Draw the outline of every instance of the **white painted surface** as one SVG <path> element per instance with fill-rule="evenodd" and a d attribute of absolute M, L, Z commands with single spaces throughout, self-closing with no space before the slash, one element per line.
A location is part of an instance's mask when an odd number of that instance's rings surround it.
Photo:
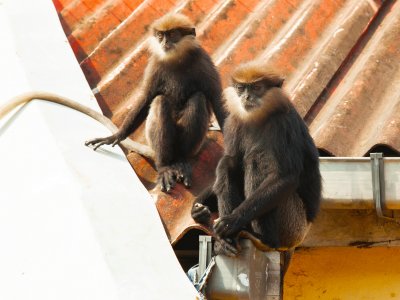
<path fill-rule="evenodd" d="M 86 139 L 108 134 L 107 130 L 90 118 L 67 108 L 36 100 L 0 123 L 0 299 L 195 299 L 197 294 L 182 270 L 166 237 L 153 201 L 132 170 L 119 148 L 96 152 L 82 145 Z M 61 28 L 51 0 L 0 0 L 0 104 L 17 94 L 32 90 L 44 90 L 67 96 L 98 110 L 97 104 L 83 76 Z"/>

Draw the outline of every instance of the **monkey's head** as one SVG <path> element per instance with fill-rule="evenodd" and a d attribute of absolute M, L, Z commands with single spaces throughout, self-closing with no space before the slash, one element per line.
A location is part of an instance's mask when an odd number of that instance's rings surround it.
<path fill-rule="evenodd" d="M 151 28 L 150 49 L 153 54 L 157 55 L 160 60 L 167 60 L 175 58 L 180 58 L 192 48 L 200 47 L 196 39 L 196 32 L 193 23 L 184 15 L 176 13 L 177 14 L 168 14 L 157 20 L 152 24 Z"/>
<path fill-rule="evenodd" d="M 256 61 L 252 61 L 238 66 L 233 72 L 231 78 L 231 86 L 224 91 L 228 111 L 245 121 L 259 120 L 261 118 L 265 117 L 278 110 L 287 109 L 288 100 L 281 88 L 284 81 L 275 71 Z"/>

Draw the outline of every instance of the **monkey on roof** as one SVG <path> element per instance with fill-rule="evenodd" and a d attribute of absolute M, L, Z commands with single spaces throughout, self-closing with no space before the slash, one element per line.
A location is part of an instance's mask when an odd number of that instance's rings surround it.
<path fill-rule="evenodd" d="M 239 232 L 243 230 L 251 232 L 270 248 L 282 251 L 286 261 L 282 271 L 285 272 L 294 248 L 302 242 L 319 209 L 321 197 L 321 177 L 319 169 L 319 157 L 318 152 L 304 122 L 282 89 L 283 79 L 273 71 L 257 61 L 239 65 L 232 74 L 231 86 L 224 90 L 224 96 L 229 114 L 224 124 L 224 154 L 217 167 L 215 182 L 197 197 L 192 209 L 193 220 L 209 226 L 211 214 L 210 207 L 216 200 L 218 209 L 219 217 L 213 224 L 213 230 L 218 238 L 214 248 L 215 252 L 235 256 L 238 252 L 235 241 Z"/>
<path fill-rule="evenodd" d="M 177 181 L 183 182 L 185 186 L 191 186 L 191 167 L 187 160 L 198 152 L 206 135 L 212 109 L 222 129 L 226 113 L 221 101 L 222 88 L 219 75 L 210 57 L 197 41 L 195 28 L 191 21 L 185 16 L 180 14 L 168 14 L 153 23 L 151 27 L 151 37 L 149 42 L 150 58 L 144 74 L 140 95 L 130 110 L 118 131 L 113 135 L 88 141 L 86 145 L 93 145 L 95 150 L 100 146 L 106 144 L 114 145 L 125 139 L 134 129 L 136 120 L 141 111 L 149 108 L 146 124 L 146 137 L 148 143 L 155 152 L 154 158 L 158 174 L 158 181 L 163 191 L 170 191 Z"/>

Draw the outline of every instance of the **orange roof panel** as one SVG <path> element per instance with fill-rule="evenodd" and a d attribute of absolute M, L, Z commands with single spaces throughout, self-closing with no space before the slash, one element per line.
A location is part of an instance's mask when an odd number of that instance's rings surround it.
<path fill-rule="evenodd" d="M 358 0 L 219 0 L 142 1 L 136 0 L 53 0 L 68 38 L 85 75 L 104 113 L 119 125 L 135 99 L 136 89 L 141 80 L 148 56 L 145 45 L 147 29 L 153 21 L 168 12 L 181 12 L 189 16 L 196 24 L 198 37 L 205 49 L 209 52 L 220 71 L 224 86 L 228 84 L 229 74 L 237 64 L 257 57 L 277 68 L 286 78 L 284 87 L 290 95 L 294 104 L 309 125 L 310 131 L 322 153 L 337 156 L 363 156 L 375 149 L 383 149 L 387 154 L 398 155 L 400 151 L 400 1 Z M 222 152 L 222 134 L 210 131 L 208 142 L 194 163 L 194 187 L 189 190 L 179 186 L 169 195 L 153 191 L 160 213 L 173 243 L 186 231 L 194 225 L 189 213 L 193 197 L 212 180 L 215 167 Z M 148 161 L 131 152 L 128 157 L 133 167 L 148 189 L 155 188 L 156 171 Z M 131 137 L 144 142 L 142 126 Z"/>

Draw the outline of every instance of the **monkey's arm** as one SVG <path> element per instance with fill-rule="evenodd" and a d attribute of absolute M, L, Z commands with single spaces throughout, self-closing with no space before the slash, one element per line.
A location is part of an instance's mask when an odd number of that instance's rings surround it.
<path fill-rule="evenodd" d="M 85 145 L 90 146 L 94 146 L 92 150 L 95 150 L 102 145 L 110 145 L 114 146 L 124 140 L 132 132 L 132 127 L 135 123 L 135 119 L 144 108 L 148 107 L 151 102 L 157 95 L 158 79 L 157 81 L 158 76 L 152 70 L 154 67 L 154 62 L 150 61 L 148 66 L 146 69 L 143 82 L 142 82 L 139 95 L 135 102 L 133 107 L 130 109 L 121 126 L 115 133 L 107 137 L 101 138 L 97 138 L 86 142 Z"/>
<path fill-rule="evenodd" d="M 225 120 L 228 114 L 223 104 L 224 100 L 222 97 L 221 93 L 217 91 L 213 91 L 210 96 L 208 96 L 214 113 L 222 132 L 224 126 Z"/>
<path fill-rule="evenodd" d="M 87 141 L 84 145 L 90 146 L 94 146 L 92 150 L 97 150 L 100 146 L 105 145 L 110 145 L 114 146 L 127 138 L 127 136 L 131 133 L 132 127 L 138 114 L 147 106 L 148 106 L 151 101 L 151 97 L 144 95 L 140 95 L 136 102 L 134 107 L 130 109 L 123 122 L 120 128 L 111 135 L 103 138 L 98 138 Z"/>
<path fill-rule="evenodd" d="M 226 122 L 227 128 L 224 134 L 225 136 L 224 141 L 225 153 L 219 161 L 216 171 L 216 177 L 215 182 L 202 191 L 199 196 L 197 196 L 193 205 L 191 213 L 194 220 L 199 223 L 207 225 L 210 220 L 212 211 L 219 211 L 219 215 L 226 215 L 227 213 L 224 208 L 230 207 L 229 212 L 234 208 L 232 203 L 238 203 L 243 199 L 239 199 L 241 193 L 236 193 L 235 190 L 242 188 L 242 180 L 236 180 L 243 176 L 241 169 L 241 162 L 238 151 L 237 124 L 229 117 Z M 231 189 L 232 185 L 235 189 Z M 217 202 L 225 202 L 223 204 Z"/>
<path fill-rule="evenodd" d="M 216 194 L 213 190 L 213 185 L 210 185 L 205 189 L 201 192 L 199 196 L 197 196 L 192 207 L 191 214 L 192 218 L 198 223 L 206 225 L 209 225 L 211 217 L 211 211 L 210 206 L 214 204 L 214 206 L 216 206 L 217 200 Z"/>
<path fill-rule="evenodd" d="M 211 99 L 211 102 L 215 116 L 222 131 L 224 127 L 224 123 L 227 116 L 227 113 L 224 107 L 223 102 L 222 96 L 220 97 L 219 97 Z"/>
<path fill-rule="evenodd" d="M 98 121 L 104 125 L 112 132 L 117 132 L 117 127 L 108 118 L 96 111 L 79 103 L 67 98 L 51 93 L 39 91 L 33 91 L 27 93 L 16 96 L 0 107 L 0 119 L 2 118 L 11 111 L 15 108 L 21 105 L 29 102 L 35 99 L 47 101 L 63 105 L 78 111 L 87 115 Z M 154 154 L 153 150 L 149 147 L 138 143 L 129 139 L 123 142 L 123 146 L 129 150 L 136 152 L 142 155 L 150 158 L 154 158 Z"/>
<path fill-rule="evenodd" d="M 295 192 L 298 185 L 298 176 L 293 175 L 281 176 L 277 174 L 270 174 L 251 195 L 236 208 L 232 212 L 231 214 L 220 218 L 214 223 L 214 229 L 217 234 L 223 238 L 238 233 L 239 231 L 253 220 L 265 214 L 278 206 L 281 200 L 288 197 L 291 194 Z"/>
<path fill-rule="evenodd" d="M 215 212 L 218 211 L 218 206 L 223 207 L 232 207 L 232 203 L 237 203 L 241 200 L 239 194 L 233 191 L 227 191 L 226 188 L 233 185 L 243 185 L 237 182 L 236 177 L 241 177 L 242 175 L 239 170 L 239 160 L 237 155 L 232 156 L 232 155 L 225 154 L 220 160 L 217 167 L 217 177 L 215 182 L 202 191 L 199 196 L 196 197 L 191 212 L 192 218 L 197 222 L 201 224 L 209 225 L 211 217 L 211 212 Z M 225 145 L 227 153 L 236 153 L 235 146 L 236 138 L 231 138 L 229 143 Z M 218 201 L 217 194 L 223 202 L 227 202 L 222 205 L 218 205 Z M 225 211 L 220 212 L 220 214 L 225 215 Z M 225 135 L 229 137 L 228 131 Z M 239 189 L 239 186 L 235 187 Z"/>
<path fill-rule="evenodd" d="M 225 119 L 227 118 L 228 114 L 227 110 L 225 109 L 223 96 L 222 95 L 222 88 L 220 78 L 216 69 L 212 68 L 204 72 L 204 74 L 198 75 L 202 78 L 210 78 L 202 87 L 203 92 L 211 105 L 215 116 L 217 120 L 222 131 L 224 127 Z M 209 65 L 212 65 L 211 61 Z"/>
<path fill-rule="evenodd" d="M 92 145 L 94 146 L 93 150 L 95 150 L 102 145 L 108 145 L 112 144 L 113 147 L 120 142 L 126 139 L 133 129 L 133 126 L 135 122 L 136 118 L 143 109 L 148 106 L 151 101 L 149 97 L 140 96 L 136 101 L 135 105 L 130 109 L 125 117 L 124 121 L 122 123 L 120 128 L 113 134 L 107 137 L 94 139 L 86 142 L 86 145 Z"/>

